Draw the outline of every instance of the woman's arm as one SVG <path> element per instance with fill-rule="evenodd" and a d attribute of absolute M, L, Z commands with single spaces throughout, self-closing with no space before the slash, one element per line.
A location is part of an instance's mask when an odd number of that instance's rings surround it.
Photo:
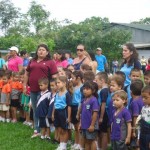
<path fill-rule="evenodd" d="M 29 72 L 25 71 L 24 79 L 23 88 L 23 93 L 26 94 L 26 87 L 28 82 L 29 76 Z"/>

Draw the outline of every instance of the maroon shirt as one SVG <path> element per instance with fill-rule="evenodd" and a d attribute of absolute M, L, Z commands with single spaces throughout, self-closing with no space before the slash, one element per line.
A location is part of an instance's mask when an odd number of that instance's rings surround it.
<path fill-rule="evenodd" d="M 29 83 L 31 92 L 38 92 L 40 91 L 38 83 L 38 80 L 43 77 L 49 77 L 49 71 L 51 76 L 57 73 L 57 68 L 55 62 L 52 60 L 43 60 L 39 62 L 36 61 L 38 60 L 32 60 L 31 63 L 30 62 L 26 70 L 28 73 L 29 71 Z"/>

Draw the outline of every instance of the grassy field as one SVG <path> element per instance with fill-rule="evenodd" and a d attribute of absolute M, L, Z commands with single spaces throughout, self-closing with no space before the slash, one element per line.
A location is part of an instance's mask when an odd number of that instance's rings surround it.
<path fill-rule="evenodd" d="M 38 138 L 31 139 L 31 136 L 33 132 L 33 129 L 29 128 L 31 127 L 26 126 L 21 123 L 14 123 L 16 124 L 10 123 L 1 123 L 0 121 L 0 150 L 55 150 L 57 147 L 57 145 L 55 145 L 45 140 L 40 140 L 42 139 Z"/>

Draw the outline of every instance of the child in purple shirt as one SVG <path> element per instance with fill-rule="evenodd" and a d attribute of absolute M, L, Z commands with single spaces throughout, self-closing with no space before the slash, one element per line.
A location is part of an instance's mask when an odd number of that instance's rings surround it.
<path fill-rule="evenodd" d="M 131 114 L 132 120 L 132 141 L 135 141 L 135 139 L 137 136 L 135 130 L 135 126 L 137 118 L 140 115 L 141 111 L 141 110 L 144 105 L 143 99 L 142 99 L 141 95 L 141 91 L 143 87 L 143 82 L 139 79 L 135 79 L 137 80 L 132 81 L 130 88 L 131 92 L 132 100 L 130 104 L 129 109 Z M 136 146 L 135 144 L 134 146 Z"/>
<path fill-rule="evenodd" d="M 128 110 L 125 106 L 127 103 L 127 95 L 125 91 L 121 90 L 120 90 L 116 92 L 115 92 L 113 96 L 113 104 L 116 109 L 114 110 L 113 115 L 111 127 L 111 133 L 112 149 L 115 150 L 127 150 L 127 148 L 126 144 L 128 144 L 130 143 L 131 133 L 131 116 L 129 111 Z"/>
<path fill-rule="evenodd" d="M 79 128 L 81 129 L 82 133 L 82 139 L 84 142 L 82 144 L 80 149 L 84 149 L 84 144 L 86 150 L 96 149 L 96 147 L 95 140 L 97 135 L 98 129 L 98 116 L 99 106 L 97 98 L 98 97 L 97 94 L 98 86 L 96 86 L 97 84 L 92 81 L 87 81 L 83 86 L 83 94 L 85 98 L 83 100 L 81 106 L 81 116 Z"/>

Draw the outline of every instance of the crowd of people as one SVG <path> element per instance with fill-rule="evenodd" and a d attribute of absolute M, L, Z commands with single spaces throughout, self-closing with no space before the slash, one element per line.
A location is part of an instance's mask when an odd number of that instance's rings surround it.
<path fill-rule="evenodd" d="M 143 73 L 141 65 L 138 59 L 138 54 L 133 44 L 131 42 L 123 45 L 122 55 L 124 60 L 120 68 L 120 71 L 115 70 L 114 74 L 109 74 L 107 71 L 108 65 L 106 57 L 102 53 L 102 48 L 97 48 L 95 54 L 86 51 L 84 45 L 80 44 L 76 48 L 77 57 L 72 60 L 70 52 L 57 51 L 51 59 L 49 48 L 44 44 L 40 44 L 37 48 L 35 55 L 30 61 L 27 57 L 27 52 L 22 50 L 18 56 L 19 51 L 17 47 L 11 47 L 10 52 L 6 58 L 7 63 L 3 60 L 1 61 L 0 78 L 0 88 L 1 92 L 0 107 L 0 121 L 8 123 L 10 122 L 15 123 L 20 120 L 17 113 L 19 110 L 19 116 L 24 119 L 23 124 L 33 127 L 34 132 L 31 138 L 39 137 L 43 140 L 47 140 L 53 143 L 59 143 L 57 150 L 66 150 L 68 141 L 71 141 L 73 131 L 74 133 L 74 142 L 71 146 L 71 150 L 107 150 L 108 146 L 111 142 L 111 148 L 114 150 L 126 150 L 130 147 L 136 149 L 146 150 L 150 149 L 150 70 L 147 70 Z M 55 127 L 54 139 L 51 139 L 51 129 Z"/>

